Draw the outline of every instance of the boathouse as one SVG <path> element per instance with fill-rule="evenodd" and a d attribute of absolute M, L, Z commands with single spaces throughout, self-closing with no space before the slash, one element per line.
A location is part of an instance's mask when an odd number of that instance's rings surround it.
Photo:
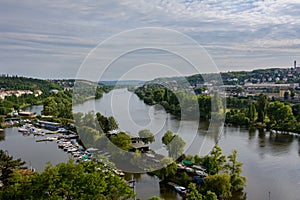
<path fill-rule="evenodd" d="M 137 143 L 132 143 L 131 146 L 131 150 L 135 152 L 137 150 L 139 150 L 141 152 L 146 152 L 150 150 L 149 146 L 144 144 L 141 142 L 135 142 Z"/>

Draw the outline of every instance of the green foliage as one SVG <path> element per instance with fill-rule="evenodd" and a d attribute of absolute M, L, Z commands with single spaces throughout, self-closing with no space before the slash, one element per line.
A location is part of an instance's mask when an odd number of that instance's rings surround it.
<path fill-rule="evenodd" d="M 97 169 L 103 168 L 101 165 L 93 162 L 74 164 L 73 160 L 71 160 L 67 163 L 63 163 L 53 166 L 49 164 L 43 172 L 39 174 L 38 173 L 23 177 L 16 172 L 12 178 L 12 184 L 8 186 L 5 190 L 1 192 L 1 198 L 9 200 L 10 199 L 94 199 L 111 200 L 126 199 L 134 197 L 133 191 L 130 188 L 121 178 L 109 172 L 105 172 Z"/>
<path fill-rule="evenodd" d="M 204 157 L 203 157 L 202 161 L 202 165 L 207 168 L 207 172 L 212 175 L 217 174 L 222 170 L 224 169 L 224 166 L 226 161 L 226 157 L 223 155 L 222 154 L 222 149 L 218 146 L 216 144 L 210 153 L 211 154 Z"/>
<path fill-rule="evenodd" d="M 100 137 L 97 138 L 94 144 L 94 147 L 100 149 L 104 149 L 106 148 L 109 141 L 107 137 L 106 136 L 101 134 Z"/>
<path fill-rule="evenodd" d="M 44 94 L 45 93 L 50 93 L 48 92 L 52 89 L 62 90 L 63 88 L 55 83 L 51 81 L 47 80 L 45 80 L 30 78 L 15 76 L 7 76 L 3 75 L 1 76 L 0 77 L 0 88 L 3 88 L 7 90 L 32 90 L 30 91 L 38 90 L 42 90 Z"/>
<path fill-rule="evenodd" d="M 155 140 L 154 134 L 148 129 L 145 129 L 138 132 L 139 136 L 144 143 L 146 144 L 154 142 Z"/>
<path fill-rule="evenodd" d="M 207 190 L 214 192 L 219 198 L 226 199 L 232 196 L 231 189 L 231 178 L 229 174 L 214 174 L 216 175 L 212 175 L 207 178 L 206 179 L 206 186 Z"/>
<path fill-rule="evenodd" d="M 205 196 L 204 195 L 204 200 L 218 200 L 217 196 L 214 192 L 208 191 L 207 192 Z"/>
<path fill-rule="evenodd" d="M 108 132 L 113 130 L 118 129 L 118 124 L 114 118 L 115 117 L 109 116 L 111 117 L 106 117 L 101 114 L 102 113 L 98 113 L 96 114 L 97 120 L 100 126 L 104 133 L 108 133 Z"/>
<path fill-rule="evenodd" d="M 241 110 L 232 109 L 231 111 L 230 109 L 230 111 L 226 113 L 226 118 L 225 122 L 228 123 L 234 124 L 237 125 L 242 125 L 246 126 L 250 124 L 250 120 L 248 116 L 247 118 L 247 113 L 246 113 Z"/>
<path fill-rule="evenodd" d="M 172 131 L 168 130 L 164 135 L 162 138 L 162 143 L 166 145 L 168 145 L 172 140 L 174 136 Z"/>
<path fill-rule="evenodd" d="M 255 106 L 255 104 L 254 103 L 250 103 L 249 110 L 248 108 L 248 113 L 247 117 L 249 118 L 250 122 L 255 122 L 257 118 L 257 112 Z"/>
<path fill-rule="evenodd" d="M 11 175 L 14 169 L 18 168 L 23 169 L 24 169 L 25 162 L 20 159 L 13 159 L 13 157 L 8 155 L 9 154 L 5 151 L 1 149 L 0 150 L 0 171 L 1 169 L 0 179 L 4 185 L 5 186 L 7 186 L 9 183 L 9 178 Z"/>
<path fill-rule="evenodd" d="M 14 96 L 16 95 L 8 96 L 3 100 L 0 100 L 0 115 L 6 115 L 13 111 L 14 110 L 18 110 L 22 109 L 27 106 L 41 104 L 44 98 L 48 97 L 50 95 L 50 91 L 51 89 L 55 89 L 62 90 L 63 88 L 53 82 L 46 80 L 35 79 L 15 76 L 10 76 L 12 77 L 2 75 L 1 77 L 0 75 L 0 88 L 3 88 L 7 90 L 30 90 L 33 92 L 36 90 L 40 90 L 44 93 L 43 94 L 37 97 L 32 94 L 28 94 L 18 97 Z"/>
<path fill-rule="evenodd" d="M 165 144 L 169 154 L 169 156 L 173 158 L 174 159 L 176 159 L 183 154 L 185 143 L 183 139 L 179 136 L 177 135 L 173 135 L 172 131 L 167 131 L 162 138 L 162 139 L 163 144 Z"/>
<path fill-rule="evenodd" d="M 176 162 L 174 162 L 172 158 L 166 157 L 164 157 L 161 161 L 162 168 L 161 169 L 156 171 L 155 174 L 163 181 L 168 180 L 168 178 L 172 177 L 176 174 L 177 170 L 177 166 Z"/>
<path fill-rule="evenodd" d="M 124 132 L 121 132 L 116 135 L 112 135 L 110 138 L 110 141 L 119 148 L 125 151 L 129 151 L 131 147 L 130 144 L 131 146 L 131 139 L 129 135 Z"/>
<path fill-rule="evenodd" d="M 268 102 L 268 97 L 266 95 L 262 94 L 260 94 L 256 103 L 256 109 L 258 113 L 258 116 L 257 121 L 260 122 L 264 123 L 265 121 L 266 114 L 267 110 Z"/>
<path fill-rule="evenodd" d="M 232 187 L 232 191 L 236 191 L 243 190 L 246 185 L 246 177 L 242 176 L 241 175 L 242 171 L 242 167 L 243 163 L 237 161 L 237 150 L 233 150 L 232 154 L 228 156 L 228 164 L 227 162 L 226 167 L 231 178 L 230 180 Z"/>
<path fill-rule="evenodd" d="M 194 183 L 190 183 L 188 187 L 188 193 L 185 198 L 187 200 L 202 200 L 202 196 L 198 191 L 195 184 Z"/>
<path fill-rule="evenodd" d="M 185 172 L 184 171 L 181 175 L 180 180 L 181 184 L 185 186 L 185 185 L 189 185 L 187 184 L 191 181 L 187 173 Z"/>
<path fill-rule="evenodd" d="M 294 116 L 292 111 L 292 107 L 290 105 L 286 104 L 276 101 L 277 102 L 273 102 L 269 105 L 267 110 L 268 116 L 270 120 L 271 128 L 273 128 L 279 130 L 293 130 L 292 128 L 296 122 L 296 120 Z"/>
<path fill-rule="evenodd" d="M 80 126 L 82 127 L 78 127 L 78 134 L 80 139 L 87 148 L 92 147 L 93 147 L 100 137 L 100 133 L 96 129 L 86 126 Z"/>
<path fill-rule="evenodd" d="M 74 104 L 78 104 L 82 103 L 88 99 L 89 99 L 93 98 L 98 99 L 102 97 L 104 92 L 106 93 L 113 89 L 113 86 L 107 86 L 101 85 L 97 83 L 88 81 L 80 80 L 76 80 L 76 81 L 73 88 L 73 102 Z"/>
<path fill-rule="evenodd" d="M 221 97 L 215 93 L 211 99 L 211 96 L 203 95 L 199 95 L 197 96 L 191 93 L 189 93 L 183 90 L 172 91 L 166 88 L 161 85 L 155 84 L 148 84 L 143 86 L 136 89 L 135 92 L 139 97 L 141 99 L 147 104 L 151 105 L 158 104 L 162 105 L 167 112 L 169 112 L 177 117 L 180 117 L 186 119 L 196 119 L 200 118 L 205 120 L 209 120 L 211 116 L 212 108 L 213 104 L 213 115 L 219 118 L 223 117 L 225 106 L 224 108 L 224 103 Z M 200 114 L 200 116 L 197 115 Z"/>
<path fill-rule="evenodd" d="M 300 103 L 297 103 L 292 106 L 292 110 L 293 114 L 298 122 L 300 121 Z"/>
<path fill-rule="evenodd" d="M 72 93 L 68 91 L 61 91 L 57 93 L 58 94 L 52 93 L 52 95 L 46 98 L 43 103 L 43 109 L 42 114 L 45 115 L 49 115 L 60 118 L 72 119 L 73 118 L 72 111 Z"/>

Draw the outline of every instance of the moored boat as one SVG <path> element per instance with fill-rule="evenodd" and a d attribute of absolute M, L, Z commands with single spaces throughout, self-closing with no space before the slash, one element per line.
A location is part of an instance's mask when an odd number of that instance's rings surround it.
<path fill-rule="evenodd" d="M 183 195 L 187 193 L 187 192 L 186 188 L 182 186 L 174 185 L 174 189 L 180 194 L 184 194 Z"/>

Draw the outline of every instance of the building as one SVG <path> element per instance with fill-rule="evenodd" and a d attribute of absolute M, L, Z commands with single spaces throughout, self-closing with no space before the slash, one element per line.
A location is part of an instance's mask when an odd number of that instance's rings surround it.
<path fill-rule="evenodd" d="M 28 117 L 33 117 L 36 115 L 32 112 L 21 111 L 19 112 L 18 113 L 19 116 Z"/>

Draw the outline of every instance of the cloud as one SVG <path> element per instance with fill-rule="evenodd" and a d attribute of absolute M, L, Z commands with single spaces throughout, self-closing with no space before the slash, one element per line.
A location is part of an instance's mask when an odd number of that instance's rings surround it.
<path fill-rule="evenodd" d="M 44 77 L 72 77 L 90 50 L 98 44 L 113 35 L 125 30 L 136 28 L 153 26 L 171 28 L 186 34 L 206 48 L 221 70 L 226 69 L 248 69 L 263 65 L 286 66 L 293 60 L 299 58 L 300 52 L 300 46 L 298 37 L 300 30 L 300 19 L 298 15 L 300 11 L 300 2 L 296 0 L 224 0 L 220 1 L 212 0 L 126 0 L 120 1 L 114 0 L 94 1 L 84 0 L 80 1 L 62 0 L 42 0 L 38 1 L 32 0 L 21 1 L 13 0 L 1 0 L 0 5 L 0 68 L 3 73 L 23 74 Z M 139 40 L 134 41 L 123 41 L 121 45 L 129 45 Z M 100 56 L 107 56 L 115 50 L 108 47 L 106 55 Z"/>

